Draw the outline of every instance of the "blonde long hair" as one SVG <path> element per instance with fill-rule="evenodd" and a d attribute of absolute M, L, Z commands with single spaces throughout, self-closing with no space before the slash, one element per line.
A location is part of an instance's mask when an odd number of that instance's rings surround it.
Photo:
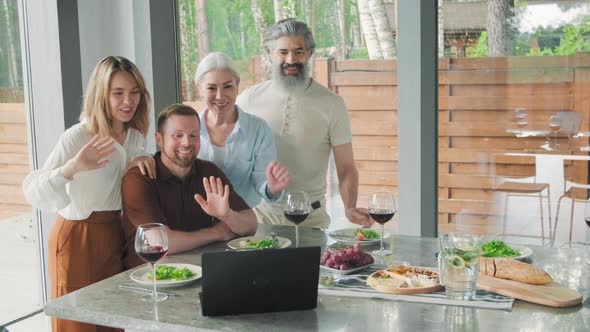
<path fill-rule="evenodd" d="M 123 125 L 127 128 L 133 128 L 141 132 L 146 137 L 149 126 L 149 112 L 151 100 L 149 92 L 147 90 L 144 78 L 139 70 L 132 62 L 125 58 L 120 56 L 109 56 L 102 59 L 96 66 L 92 72 L 84 99 L 82 112 L 80 116 L 80 121 L 86 121 L 88 129 L 91 135 L 97 135 L 105 137 L 110 135 L 110 129 L 112 125 L 112 112 L 109 101 L 109 93 L 111 81 L 114 74 L 120 71 L 126 72 L 135 79 L 141 97 L 136 112 L 131 120 Z"/>

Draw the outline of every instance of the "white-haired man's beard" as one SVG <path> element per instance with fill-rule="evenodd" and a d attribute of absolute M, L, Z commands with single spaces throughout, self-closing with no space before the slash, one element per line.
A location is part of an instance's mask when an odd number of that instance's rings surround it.
<path fill-rule="evenodd" d="M 285 64 L 279 65 L 272 65 L 272 80 L 284 91 L 294 93 L 301 92 L 307 88 L 308 84 L 310 66 L 299 63 L 293 64 Z M 297 73 L 294 75 L 288 75 L 284 73 L 284 69 L 293 68 L 293 67 L 297 68 Z"/>

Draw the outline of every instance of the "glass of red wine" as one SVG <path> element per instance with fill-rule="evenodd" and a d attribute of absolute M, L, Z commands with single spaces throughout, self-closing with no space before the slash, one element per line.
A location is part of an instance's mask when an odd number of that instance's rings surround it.
<path fill-rule="evenodd" d="M 286 199 L 283 208 L 284 215 L 287 219 L 295 224 L 296 236 L 296 247 L 299 247 L 299 235 L 298 226 L 307 218 L 311 211 L 310 201 L 309 196 L 306 192 L 288 192 L 286 195 Z"/>
<path fill-rule="evenodd" d="M 146 262 L 150 263 L 152 270 L 153 289 L 151 294 L 145 296 L 141 299 L 148 301 L 158 302 L 167 299 L 167 294 L 158 293 L 156 287 L 156 265 L 155 263 L 165 256 L 168 250 L 168 238 L 163 224 L 157 223 L 141 224 L 137 229 L 135 241 L 135 249 L 137 254 Z"/>
<path fill-rule="evenodd" d="M 377 192 L 371 194 L 369 198 L 369 207 L 368 205 L 369 214 L 373 220 L 381 225 L 381 229 L 380 250 L 373 251 L 373 255 L 384 256 L 390 255 L 393 253 L 389 250 L 384 250 L 383 240 L 384 234 L 384 224 L 393 218 L 396 211 L 395 201 L 392 192 Z"/>

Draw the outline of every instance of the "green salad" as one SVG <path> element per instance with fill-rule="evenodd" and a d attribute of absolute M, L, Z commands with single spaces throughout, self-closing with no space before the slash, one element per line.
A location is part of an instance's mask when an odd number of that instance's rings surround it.
<path fill-rule="evenodd" d="M 502 241 L 498 241 L 494 240 L 489 242 L 488 242 L 483 245 L 483 252 L 482 256 L 485 257 L 516 257 L 522 254 L 518 251 L 513 249 Z"/>
<path fill-rule="evenodd" d="M 249 239 L 248 240 L 240 242 L 240 247 L 244 248 L 259 249 L 275 248 L 279 248 L 279 241 L 276 239 L 265 239 L 254 241 L 253 241 Z"/>
<path fill-rule="evenodd" d="M 194 274 L 190 269 L 186 268 L 179 269 L 175 267 L 166 265 L 158 265 L 156 268 L 156 280 L 186 280 L 193 276 Z M 152 273 L 148 273 L 148 279 L 152 280 Z"/>
<path fill-rule="evenodd" d="M 355 231 L 355 237 L 359 240 L 370 240 L 379 239 L 380 237 L 378 233 L 370 229 L 365 229 L 357 228 Z"/>

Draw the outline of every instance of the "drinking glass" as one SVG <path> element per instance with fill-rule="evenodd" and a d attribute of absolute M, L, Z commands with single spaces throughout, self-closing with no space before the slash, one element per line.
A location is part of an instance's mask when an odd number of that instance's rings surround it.
<path fill-rule="evenodd" d="M 163 224 L 159 223 L 149 223 L 138 226 L 135 241 L 135 249 L 137 254 L 146 262 L 150 263 L 152 270 L 153 289 L 151 294 L 142 297 L 143 300 L 157 302 L 167 299 L 167 294 L 158 293 L 156 287 L 156 265 L 155 263 L 165 256 L 168 250 L 168 238 Z"/>
<path fill-rule="evenodd" d="M 514 111 L 514 116 L 513 120 L 515 124 L 516 124 L 518 128 L 522 129 L 527 126 L 528 122 L 528 113 L 526 109 L 522 108 L 516 108 Z"/>
<path fill-rule="evenodd" d="M 586 202 L 585 206 L 584 215 L 585 222 L 588 227 L 590 227 L 590 199 Z M 585 245 L 590 245 L 590 242 L 584 242 Z M 590 264 L 590 261 L 586 261 L 586 264 Z"/>
<path fill-rule="evenodd" d="M 288 192 L 286 195 L 286 200 L 283 209 L 284 215 L 287 219 L 295 224 L 296 234 L 296 247 L 299 247 L 299 234 L 298 227 L 308 216 L 311 212 L 311 208 L 309 195 L 305 192 Z"/>
<path fill-rule="evenodd" d="M 373 220 L 381 225 L 380 250 L 376 250 L 372 252 L 374 255 L 383 256 L 391 255 L 393 253 L 389 250 L 384 250 L 383 240 L 384 234 L 384 224 L 393 218 L 396 211 L 395 201 L 392 192 L 377 192 L 370 195 L 368 208 L 369 210 L 369 214 Z"/>
<path fill-rule="evenodd" d="M 590 199 L 586 202 L 585 206 L 584 215 L 585 222 L 588 227 L 590 227 Z"/>
<path fill-rule="evenodd" d="M 479 269 L 479 260 L 482 253 L 482 239 L 478 236 L 461 233 L 447 233 L 439 236 L 440 251 L 438 257 L 438 263 L 439 267 L 441 284 L 445 286 L 446 294 L 453 299 L 471 300 L 475 294 L 477 277 Z"/>

